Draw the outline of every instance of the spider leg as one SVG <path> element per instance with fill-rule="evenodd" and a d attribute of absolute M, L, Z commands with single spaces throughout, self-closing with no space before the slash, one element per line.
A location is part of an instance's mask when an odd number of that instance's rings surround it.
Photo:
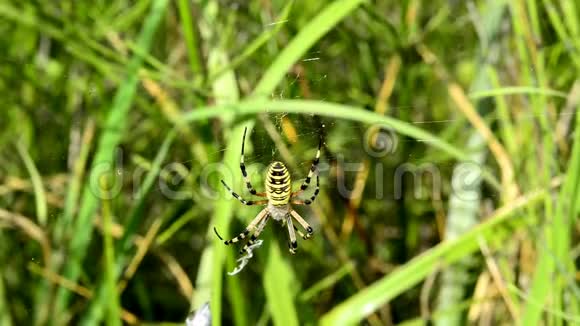
<path fill-rule="evenodd" d="M 310 197 L 310 199 L 302 200 L 293 200 L 292 202 L 293 204 L 302 205 L 308 205 L 312 204 L 318 195 L 320 190 L 319 181 L 319 177 L 317 173 L 316 178 L 316 187 L 313 196 Z"/>
<path fill-rule="evenodd" d="M 247 126 L 244 130 L 240 162 L 240 167 L 246 186 L 251 194 L 254 195 L 262 197 L 266 197 L 266 193 L 262 192 L 263 193 L 258 193 L 254 188 L 251 183 L 250 179 L 247 173 L 244 161 L 244 155 L 245 141 L 247 129 Z"/>
<path fill-rule="evenodd" d="M 253 205 L 264 205 L 268 203 L 268 200 L 264 200 L 256 201 L 246 200 L 236 193 L 222 180 L 221 181 L 224 186 L 228 191 L 234 197 L 242 203 L 242 204 L 250 206 Z"/>
<path fill-rule="evenodd" d="M 243 254 L 245 252 L 249 254 L 250 254 L 250 248 L 256 241 L 256 240 L 263 230 L 269 218 L 269 215 L 266 215 L 266 216 L 260 223 L 248 241 L 240 251 L 240 254 Z"/>
<path fill-rule="evenodd" d="M 312 236 L 313 232 L 313 228 L 294 210 L 290 210 L 290 213 L 293 218 L 307 231 L 307 234 L 305 235 L 300 232 L 298 233 L 304 238 L 302 239 L 306 240 Z"/>
<path fill-rule="evenodd" d="M 267 208 L 265 208 L 254 218 L 242 233 L 241 233 L 237 236 L 229 240 L 223 242 L 226 246 L 232 243 L 235 243 L 247 237 L 249 233 L 256 229 L 256 225 L 261 222 L 268 213 L 268 212 Z"/>
<path fill-rule="evenodd" d="M 296 232 L 297 232 L 299 236 L 303 238 L 304 240 L 308 239 L 305 234 L 301 231 L 295 226 L 293 226 L 295 231 Z"/>
<path fill-rule="evenodd" d="M 296 236 L 291 216 L 288 215 L 287 218 L 286 222 L 288 229 L 290 239 L 289 246 L 289 250 L 291 254 L 295 254 L 298 246 L 296 239 Z"/>
<path fill-rule="evenodd" d="M 314 159 L 309 172 L 306 178 L 302 184 L 299 191 L 295 192 L 290 196 L 295 197 L 299 195 L 307 189 L 310 183 L 312 177 L 316 170 L 317 166 L 318 165 L 321 151 L 322 142 L 322 138 L 321 137 L 318 147 L 315 159 Z M 318 179 L 318 175 L 317 173 L 317 177 Z"/>

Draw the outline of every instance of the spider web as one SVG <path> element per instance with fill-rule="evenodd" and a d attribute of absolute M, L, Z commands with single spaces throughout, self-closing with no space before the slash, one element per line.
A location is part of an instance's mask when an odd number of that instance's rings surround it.
<path fill-rule="evenodd" d="M 307 146 L 316 151 L 319 140 L 324 133 L 324 129 L 335 124 L 313 115 L 300 116 L 283 113 L 272 113 L 268 112 L 257 119 L 256 126 L 248 136 L 246 142 L 245 160 L 249 175 L 254 185 L 256 184 L 252 176 L 257 173 L 262 173 L 267 165 L 274 160 L 279 160 L 287 163 L 287 156 L 291 156 L 297 166 L 293 167 L 304 171 L 300 174 L 295 176 L 300 180 L 294 180 L 301 182 L 308 172 L 314 156 L 305 159 L 294 152 Z M 262 246 L 263 240 L 259 239 L 248 247 L 245 254 L 237 259 L 238 265 L 227 275 L 234 276 L 241 272 L 254 256 L 253 251 Z M 290 73 L 287 78 L 288 82 L 281 89 L 278 93 L 272 95 L 274 99 L 294 98 L 300 98 L 292 95 L 294 86 L 302 80 L 300 74 Z M 260 234 L 265 227 L 268 219 L 264 219 L 256 229 L 256 233 Z M 326 79 L 326 75 L 315 77 L 308 82 L 321 82 Z M 311 56 L 302 61 L 310 63 L 318 61 L 319 57 Z M 293 168 L 289 166 L 292 176 Z"/>

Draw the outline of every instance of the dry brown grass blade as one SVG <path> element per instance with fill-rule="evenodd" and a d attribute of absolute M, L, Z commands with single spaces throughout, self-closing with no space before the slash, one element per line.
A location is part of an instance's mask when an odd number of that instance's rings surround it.
<path fill-rule="evenodd" d="M 126 269 L 124 274 L 122 280 L 120 280 L 117 288 L 120 294 L 125 289 L 128 282 L 133 276 L 137 270 L 138 267 L 149 250 L 162 224 L 162 219 L 155 219 L 142 241 L 139 242 L 137 246 L 137 250 Z"/>
<path fill-rule="evenodd" d="M 388 101 L 393 91 L 401 66 L 401 58 L 397 55 L 393 55 L 395 56 L 391 57 L 388 64 L 385 68 L 385 77 L 378 95 L 377 101 L 375 107 L 375 112 L 382 114 L 387 113 L 388 105 Z"/>
<path fill-rule="evenodd" d="M 505 284 L 505 281 L 497 264 L 489 248 L 483 239 L 480 239 L 479 243 L 481 251 L 484 256 L 487 267 L 493 281 L 507 307 L 510 314 L 515 324 L 519 324 L 519 314 L 518 305 L 515 304 L 509 295 L 508 290 Z"/>
<path fill-rule="evenodd" d="M 55 207 L 64 207 L 63 195 L 57 190 L 63 189 L 65 187 L 67 180 L 67 174 L 56 174 L 42 179 L 47 186 L 46 195 L 47 203 Z M 29 180 L 20 178 L 15 176 L 7 176 L 4 181 L 4 184 L 0 185 L 0 197 L 14 192 L 20 192 L 33 193 L 33 188 L 32 184 Z"/>
<path fill-rule="evenodd" d="M 571 123 L 574 117 L 574 113 L 576 109 L 580 103 L 580 79 L 577 79 L 574 83 L 566 99 L 566 102 L 561 112 L 559 120 L 556 127 L 556 141 L 561 149 L 566 152 L 568 151 L 568 144 L 565 139 L 569 132 Z"/>
<path fill-rule="evenodd" d="M 91 299 L 93 296 L 93 291 L 83 286 L 69 280 L 45 267 L 41 267 L 38 265 L 33 263 L 29 263 L 28 268 L 31 272 L 35 273 L 43 277 L 52 283 L 67 289 L 87 299 Z M 139 323 L 138 318 L 132 313 L 124 309 L 123 309 L 121 313 L 121 317 L 127 324 L 134 325 Z"/>
<path fill-rule="evenodd" d="M 448 92 L 458 107 L 470 122 L 486 141 L 490 150 L 500 167 L 502 183 L 503 187 L 506 191 L 506 200 L 508 202 L 512 199 L 517 197 L 519 193 L 518 187 L 515 181 L 515 175 L 512 162 L 507 152 L 501 143 L 497 139 L 477 111 L 460 86 L 454 82 L 448 83 Z"/>
<path fill-rule="evenodd" d="M 488 272 L 484 271 L 484 272 L 480 274 L 476 283 L 473 295 L 474 303 L 470 307 L 467 314 L 467 318 L 471 324 L 475 324 L 476 320 L 481 316 L 484 310 L 483 306 L 486 302 L 484 298 L 488 297 L 488 290 L 491 280 Z"/>
<path fill-rule="evenodd" d="M 177 126 L 179 131 L 185 135 L 184 139 L 188 140 L 192 143 L 195 156 L 201 165 L 208 164 L 208 155 L 204 146 L 201 145 L 198 137 L 194 135 L 189 126 L 181 121 L 181 115 L 182 113 L 177 104 L 171 97 L 157 82 L 142 75 L 141 78 L 143 87 L 156 101 L 167 120 L 173 123 Z"/>
<path fill-rule="evenodd" d="M 362 165 L 362 169 L 358 170 L 355 180 L 353 189 L 349 198 L 348 208 L 342 224 L 341 233 L 340 237 L 343 241 L 349 238 L 351 233 L 354 226 L 357 222 L 356 220 L 358 217 L 357 211 L 360 206 L 367 179 L 369 174 L 370 160 L 365 159 Z"/>
<path fill-rule="evenodd" d="M 93 294 L 92 290 L 85 287 L 69 280 L 58 274 L 46 268 L 34 263 L 29 263 L 28 266 L 29 270 L 43 277 L 52 283 L 56 284 L 62 287 L 66 288 L 75 293 L 83 297 L 87 298 L 91 298 Z"/>
<path fill-rule="evenodd" d="M 429 304 L 431 295 L 431 291 L 432 291 L 436 281 L 439 270 L 436 271 L 429 275 L 425 280 L 421 288 L 420 305 L 421 317 L 425 320 L 432 314 L 429 308 Z"/>
<path fill-rule="evenodd" d="M 139 264 L 142 260 L 144 256 L 148 251 L 155 239 L 163 222 L 159 222 L 152 225 L 145 236 L 136 235 L 134 241 L 135 244 L 138 248 L 137 252 L 131 261 L 124 275 L 123 279 L 119 284 L 119 290 L 125 289 L 127 281 L 134 275 Z M 194 288 L 191 281 L 177 260 L 172 256 L 157 247 L 154 251 L 154 253 L 159 256 L 161 260 L 165 262 L 169 271 L 173 274 L 179 286 L 181 292 L 187 300 L 191 299 L 194 292 Z M 112 224 L 112 234 L 114 238 L 121 238 L 124 232 L 123 226 L 115 223 Z M 102 232 L 102 222 L 98 216 L 95 223 L 100 231 Z"/>
<path fill-rule="evenodd" d="M 416 48 L 418 52 L 426 63 L 432 65 L 437 76 L 447 84 L 447 88 L 449 95 L 459 109 L 477 131 L 483 137 L 496 161 L 500 167 L 501 173 L 502 186 L 505 191 L 505 203 L 519 196 L 519 188 L 515 180 L 515 175 L 513 165 L 509 156 L 503 145 L 499 142 L 475 108 L 459 84 L 451 80 L 450 75 L 435 54 L 424 44 L 419 44 Z"/>
<path fill-rule="evenodd" d="M 297 143 L 298 141 L 298 134 L 296 129 L 294 125 L 290 119 L 286 116 L 282 117 L 281 122 L 282 131 L 288 140 L 293 144 Z"/>
<path fill-rule="evenodd" d="M 14 213 L 0 208 L 0 220 L 4 221 L 20 229 L 27 235 L 39 243 L 41 247 L 43 254 L 43 259 L 45 264 L 50 264 L 50 259 L 52 250 L 48 238 L 42 228 L 35 224 L 31 219 L 17 213 Z"/>
<path fill-rule="evenodd" d="M 357 222 L 356 220 L 357 216 L 356 212 L 360 205 L 368 176 L 369 174 L 370 160 L 365 158 L 363 162 L 363 168 L 357 172 L 355 179 L 355 184 L 349 200 L 349 207 L 343 221 L 340 238 L 343 240 L 347 239 L 350 235 L 354 226 Z M 374 110 L 379 114 L 383 114 L 387 113 L 389 99 L 392 94 L 401 66 L 401 59 L 398 55 L 394 55 L 388 62 L 384 71 L 385 76 L 377 97 Z M 375 144 L 379 135 L 380 130 L 380 126 L 371 126 L 370 134 L 372 139 L 366 139 L 362 141 L 369 141 Z"/>
<path fill-rule="evenodd" d="M 181 266 L 174 256 L 171 255 L 160 249 L 154 251 L 162 261 L 166 264 L 168 269 L 173 276 L 176 280 L 179 287 L 180 293 L 184 296 L 186 300 L 190 300 L 193 296 L 195 291 L 192 283 L 184 269 Z"/>

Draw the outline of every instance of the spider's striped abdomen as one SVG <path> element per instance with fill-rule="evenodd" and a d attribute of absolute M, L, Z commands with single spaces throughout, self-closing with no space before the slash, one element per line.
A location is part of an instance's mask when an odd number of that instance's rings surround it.
<path fill-rule="evenodd" d="M 270 165 L 267 172 L 265 185 L 267 197 L 269 200 L 271 205 L 278 206 L 287 205 L 290 199 L 291 191 L 291 180 L 289 172 L 283 163 L 278 161 L 274 161 Z"/>

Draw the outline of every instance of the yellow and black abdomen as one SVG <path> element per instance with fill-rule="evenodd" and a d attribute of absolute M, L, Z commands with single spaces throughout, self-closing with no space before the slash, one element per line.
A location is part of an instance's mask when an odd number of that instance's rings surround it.
<path fill-rule="evenodd" d="M 270 164 L 267 172 L 265 185 L 267 197 L 269 200 L 271 205 L 278 206 L 287 205 L 290 199 L 291 193 L 291 177 L 285 165 L 282 162 L 276 161 Z"/>

